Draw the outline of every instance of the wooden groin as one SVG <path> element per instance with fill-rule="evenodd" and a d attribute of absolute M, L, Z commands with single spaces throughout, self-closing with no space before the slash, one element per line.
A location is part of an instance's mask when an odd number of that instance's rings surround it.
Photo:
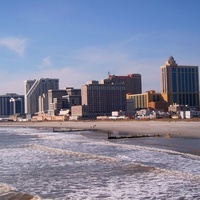
<path fill-rule="evenodd" d="M 117 135 L 112 133 L 111 131 L 108 131 L 108 139 L 121 139 L 132 138 L 136 138 L 151 137 L 159 137 L 160 135 L 159 134 L 145 135 L 132 135 L 126 134 L 128 135 L 119 134 L 121 135 L 117 134 Z"/>
<path fill-rule="evenodd" d="M 77 132 L 82 131 L 86 131 L 88 130 L 82 129 L 63 129 L 57 128 L 53 128 L 53 132 Z"/>
<path fill-rule="evenodd" d="M 80 132 L 87 131 L 96 131 L 96 129 L 82 129 L 68 128 L 53 128 L 53 132 L 78 132 L 82 131 Z"/>

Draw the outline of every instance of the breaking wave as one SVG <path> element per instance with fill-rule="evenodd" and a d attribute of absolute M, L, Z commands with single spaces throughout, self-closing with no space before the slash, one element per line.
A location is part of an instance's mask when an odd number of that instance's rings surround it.
<path fill-rule="evenodd" d="M 88 159 L 92 159 L 101 160 L 107 162 L 119 162 L 119 160 L 115 158 L 104 156 L 92 154 L 79 152 L 70 151 L 62 149 L 49 147 L 41 145 L 35 144 L 31 144 L 29 145 L 23 146 L 26 147 L 37 150 L 45 151 L 49 153 L 52 153 L 62 155 L 67 155 L 79 157 Z"/>

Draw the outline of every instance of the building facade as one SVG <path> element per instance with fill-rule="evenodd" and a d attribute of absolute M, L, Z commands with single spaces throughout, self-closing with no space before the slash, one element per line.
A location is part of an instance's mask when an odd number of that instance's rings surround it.
<path fill-rule="evenodd" d="M 42 79 L 28 80 L 24 82 L 25 90 L 25 113 L 29 115 L 32 115 L 38 112 L 39 112 L 39 96 L 40 98 L 40 102 L 42 102 L 41 96 L 45 97 L 45 98 L 46 100 L 43 104 L 48 107 L 48 98 L 46 98 L 46 97 L 48 94 L 48 90 L 52 89 L 57 90 L 59 89 L 59 79 L 41 78 Z M 44 101 L 44 99 L 42 100 Z"/>
<path fill-rule="evenodd" d="M 66 103 L 62 98 L 63 96 L 67 94 L 66 90 L 54 90 L 50 89 L 52 90 L 48 90 L 48 114 L 50 115 L 54 115 L 59 113 L 57 112 L 61 111 L 59 110 L 66 107 Z"/>
<path fill-rule="evenodd" d="M 63 96 L 64 97 L 62 98 L 67 100 L 67 108 L 69 108 L 70 110 L 71 106 L 80 105 L 81 105 L 81 89 L 67 88 L 66 89 L 67 95 Z"/>
<path fill-rule="evenodd" d="M 133 105 L 135 110 L 138 109 L 150 108 L 153 109 L 158 110 L 167 111 L 167 103 L 163 98 L 161 94 L 162 93 L 156 93 L 155 90 L 152 90 L 148 91 L 144 92 L 146 93 L 131 95 L 132 94 L 127 94 L 126 96 L 127 100 L 133 100 Z"/>
<path fill-rule="evenodd" d="M 139 74 L 130 74 L 126 76 L 121 76 L 109 75 L 107 79 L 102 80 L 103 85 L 104 84 L 119 83 L 124 83 L 126 88 L 126 94 L 138 94 L 142 93 L 142 86 L 141 75 Z"/>
<path fill-rule="evenodd" d="M 176 104 L 183 105 L 187 105 L 191 107 L 194 107 L 199 109 L 199 77 L 198 66 L 192 66 L 178 65 L 172 56 L 170 56 L 167 60 L 164 65 L 160 67 L 161 83 L 161 91 L 162 95 L 166 102 L 168 102 L 168 105 Z"/>
<path fill-rule="evenodd" d="M 111 115 L 112 111 L 118 111 L 123 110 L 121 111 L 126 111 L 126 92 L 125 85 L 120 83 L 118 84 L 101 84 L 100 85 L 98 81 L 91 81 L 86 83 L 86 85 L 82 86 L 81 90 L 82 98 L 82 105 L 87 106 L 87 109 L 88 115 L 92 117 L 92 116 Z"/>
<path fill-rule="evenodd" d="M 8 116 L 18 114 L 24 114 L 24 95 L 19 95 L 15 93 L 8 93 L 4 95 L 0 95 L 0 116 Z"/>
<path fill-rule="evenodd" d="M 49 90 L 48 93 L 48 105 L 49 103 L 48 113 L 51 115 L 57 114 L 62 110 L 66 110 L 66 109 L 70 110 L 71 108 L 71 106 L 77 105 L 81 105 L 81 90 L 79 89 L 75 89 L 72 87 L 68 87 L 64 90 Z"/>

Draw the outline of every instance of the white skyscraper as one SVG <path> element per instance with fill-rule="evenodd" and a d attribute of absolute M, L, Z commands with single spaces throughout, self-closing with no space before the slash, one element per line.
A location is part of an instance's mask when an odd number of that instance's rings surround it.
<path fill-rule="evenodd" d="M 59 88 L 59 79 L 41 78 L 42 79 L 28 80 L 24 81 L 25 91 L 25 113 L 31 115 L 38 112 L 39 110 L 39 102 L 38 100 L 40 95 L 48 95 L 48 90 L 52 89 L 54 90 L 58 90 Z M 48 105 L 47 106 L 48 108 Z"/>

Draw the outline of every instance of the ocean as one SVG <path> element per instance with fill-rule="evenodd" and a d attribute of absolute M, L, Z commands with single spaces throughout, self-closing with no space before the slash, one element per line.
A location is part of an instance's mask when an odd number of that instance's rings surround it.
<path fill-rule="evenodd" d="M 187 200 L 200 199 L 200 139 L 178 138 L 166 138 L 162 137 L 154 138 L 136 138 L 108 140 L 106 134 L 95 132 L 53 132 L 51 129 L 47 130 L 27 128 L 12 128 L 0 127 L 0 200 L 25 200 L 32 199 L 37 200 L 42 199 L 69 200 L 96 199 L 100 200 L 105 199 L 121 200 L 126 199 L 142 200 L 149 199 L 162 199 Z"/>

